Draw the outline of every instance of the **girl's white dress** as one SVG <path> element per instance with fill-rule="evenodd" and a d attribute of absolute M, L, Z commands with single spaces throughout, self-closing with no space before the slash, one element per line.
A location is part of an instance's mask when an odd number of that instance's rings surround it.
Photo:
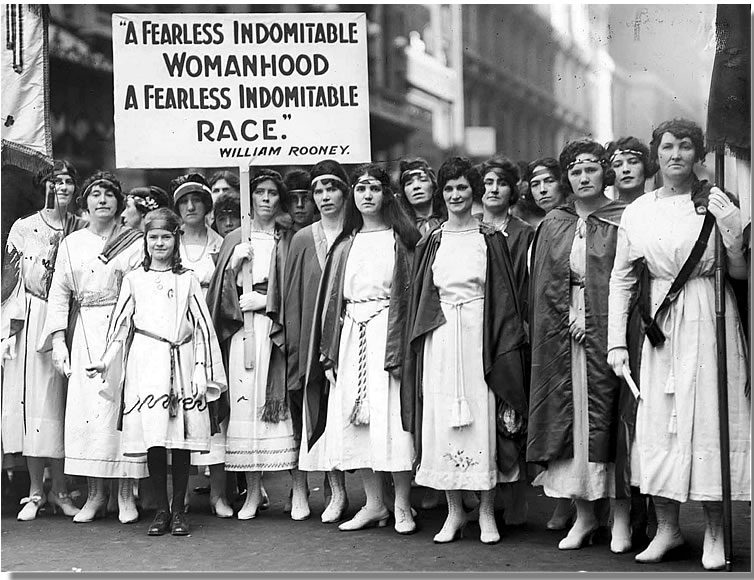
<path fill-rule="evenodd" d="M 718 501 L 722 499 L 717 388 L 716 322 L 714 280 L 714 231 L 706 250 L 679 295 L 658 321 L 667 341 L 656 349 L 645 339 L 642 350 L 640 387 L 634 443 L 631 454 L 631 484 L 640 487 L 641 492 L 681 501 Z M 625 209 L 620 226 L 615 263 L 610 282 L 609 347 L 626 346 L 625 332 L 630 290 L 637 280 L 631 265 L 642 257 L 646 262 L 651 280 L 651 315 L 655 312 L 694 246 L 702 226 L 703 216 L 697 214 L 689 194 L 660 198 L 656 190 L 643 195 Z M 745 389 L 749 380 L 746 348 L 732 290 L 726 288 L 726 328 L 731 486 L 733 500 L 751 501 L 751 405 Z M 733 240 L 740 261 L 742 240 Z"/>
<path fill-rule="evenodd" d="M 124 361 L 122 444 L 124 454 L 134 456 L 145 455 L 151 446 L 207 452 L 210 447 L 210 421 L 207 403 L 217 399 L 226 387 L 221 354 L 210 316 L 198 281 L 189 270 L 181 274 L 138 268 L 125 276 L 108 335 L 108 345 L 117 342 Z M 195 397 L 191 391 L 196 362 L 206 374 L 208 386 L 205 400 Z M 120 401 L 120 385 L 114 383 L 120 378 L 107 372 L 111 394 Z"/>
<path fill-rule="evenodd" d="M 433 283 L 438 289 L 442 309 L 446 322 L 428 335 L 424 344 L 423 369 L 422 457 L 415 478 L 417 484 L 441 490 L 490 490 L 499 482 L 519 480 L 518 466 L 505 474 L 498 471 L 496 461 L 495 397 L 485 382 L 482 356 L 483 348 L 484 294 L 487 266 L 487 249 L 483 234 L 476 228 L 459 232 L 444 230 L 432 268 Z M 464 399 L 471 416 L 453 426 L 454 408 Z"/>
<path fill-rule="evenodd" d="M 263 422 L 261 418 L 266 399 L 266 389 L 272 343 L 269 335 L 273 321 L 262 310 L 252 313 L 254 331 L 256 366 L 251 370 L 245 368 L 244 357 L 244 329 L 239 329 L 231 339 L 229 350 L 229 386 L 230 416 L 228 425 L 225 467 L 227 471 L 276 471 L 297 468 L 299 447 L 295 439 L 292 422 L 290 416 L 276 423 Z M 253 248 L 252 274 L 254 285 L 267 281 L 275 245 L 274 235 L 264 232 L 251 232 L 251 244 Z M 237 282 L 240 287 L 242 282 L 240 273 Z"/>
<path fill-rule="evenodd" d="M 304 469 L 316 471 L 343 470 L 370 468 L 376 471 L 397 472 L 410 470 L 415 456 L 411 434 L 403 430 L 401 421 L 399 380 L 384 370 L 385 353 L 388 324 L 388 308 L 395 258 L 395 241 L 393 229 L 356 234 L 348 256 L 344 274 L 344 296 L 346 305 L 338 356 L 337 377 L 329 395 L 326 427 L 321 441 L 323 445 Z M 350 419 L 359 392 L 359 323 L 365 324 L 364 352 L 366 364 L 366 396 L 363 401 L 369 408 L 369 424 L 354 425 Z"/>
<path fill-rule="evenodd" d="M 143 242 L 140 238 L 105 264 L 99 257 L 107 240 L 87 228 L 72 233 L 64 239 L 58 252 L 48 302 L 48 311 L 41 339 L 43 348 L 49 348 L 51 336 L 54 332 L 67 329 L 70 303 L 72 299 L 79 307 L 70 349 L 71 375 L 68 382 L 65 419 L 65 474 L 112 478 L 142 478 L 148 475 L 146 457 L 127 457 L 123 455 L 121 432 L 117 428 L 120 411 L 120 400 L 109 401 L 98 394 L 104 385 L 102 377 L 88 378 L 85 369 L 89 362 L 102 359 L 105 348 L 107 331 L 124 274 L 140 265 L 143 255 Z"/>

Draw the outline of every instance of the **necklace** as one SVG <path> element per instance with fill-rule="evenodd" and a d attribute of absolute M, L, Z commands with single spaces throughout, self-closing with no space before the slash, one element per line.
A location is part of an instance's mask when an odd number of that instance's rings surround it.
<path fill-rule="evenodd" d="M 388 231 L 388 230 L 393 229 L 389 226 L 387 226 L 387 227 L 379 229 L 375 229 L 371 230 L 362 229 L 359 233 L 372 233 Z"/>
<path fill-rule="evenodd" d="M 91 227 L 87 228 L 93 234 L 105 241 L 111 237 L 117 226 L 117 222 L 115 222 L 112 227 L 109 233 L 105 235 L 102 235 L 92 230 Z"/>
<path fill-rule="evenodd" d="M 199 262 L 204 256 L 207 250 L 208 243 L 208 234 L 205 229 L 205 237 L 203 246 L 201 251 L 198 257 L 192 258 L 188 250 L 187 245 L 183 239 L 181 239 L 181 244 L 186 260 L 193 263 Z"/>
<path fill-rule="evenodd" d="M 62 227 L 57 227 L 48 222 L 45 218 L 42 211 L 39 211 L 38 213 L 41 220 L 51 229 L 57 231 L 63 231 L 64 229 L 64 223 Z"/>

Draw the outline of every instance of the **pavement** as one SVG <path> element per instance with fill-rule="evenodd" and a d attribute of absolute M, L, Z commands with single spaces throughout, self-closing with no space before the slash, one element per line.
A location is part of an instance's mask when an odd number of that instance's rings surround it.
<path fill-rule="evenodd" d="M 120 525 L 116 513 L 87 524 L 73 524 L 70 519 L 43 510 L 32 522 L 18 522 L 15 518 L 18 508 L 4 504 L 0 519 L 2 572 L 212 572 L 213 576 L 223 572 L 433 572 L 621 572 L 658 574 L 666 572 L 702 573 L 701 560 L 704 520 L 701 504 L 692 501 L 681 506 L 681 526 L 687 543 L 667 561 L 651 565 L 635 563 L 635 552 L 619 555 L 610 553 L 608 531 L 597 534 L 594 544 L 575 551 L 558 551 L 557 544 L 566 533 L 550 531 L 544 526 L 554 507 L 553 500 L 544 496 L 540 488 L 528 488 L 529 515 L 525 527 L 505 527 L 502 512 L 497 513 L 502 541 L 492 546 L 480 544 L 478 524 L 470 523 L 462 540 L 437 546 L 431 540 L 441 527 L 447 511 L 444 505 L 432 510 L 418 510 L 419 531 L 411 536 L 400 536 L 392 529 L 392 518 L 386 528 L 341 533 L 335 525 L 322 524 L 319 517 L 324 508 L 323 474 L 310 474 L 312 518 L 295 523 L 283 510 L 291 480 L 287 472 L 265 473 L 264 480 L 272 506 L 252 520 L 220 519 L 210 514 L 207 495 L 192 495 L 189 519 L 193 531 L 188 537 L 150 537 L 145 534 L 154 512 L 146 512 L 136 524 Z M 751 508 L 748 502 L 733 503 L 734 572 L 751 572 Z M 346 475 L 352 515 L 363 504 L 364 496 L 358 475 Z M 419 506 L 423 491 L 416 488 L 412 492 L 412 505 Z M 202 476 L 192 476 L 189 490 L 208 481 Z"/>

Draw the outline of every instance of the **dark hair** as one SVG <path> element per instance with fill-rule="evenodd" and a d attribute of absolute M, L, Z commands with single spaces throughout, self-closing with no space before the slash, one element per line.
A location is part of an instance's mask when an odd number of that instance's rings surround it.
<path fill-rule="evenodd" d="M 287 172 L 284 178 L 284 181 L 289 193 L 295 190 L 310 190 L 311 178 L 309 172 L 303 169 L 292 169 L 291 171 Z"/>
<path fill-rule="evenodd" d="M 172 231 L 174 238 L 174 244 L 173 253 L 171 257 L 171 270 L 176 273 L 182 273 L 183 269 L 180 256 L 180 236 L 182 232 L 180 228 L 181 222 L 181 218 L 172 210 L 168 207 L 161 207 L 148 212 L 144 218 L 144 222 L 145 229 L 143 238 L 144 242 L 144 257 L 142 264 L 145 271 L 149 271 L 152 260 L 147 248 L 147 234 L 150 228 L 149 227 L 151 220 L 160 220 L 168 222 L 168 231 Z"/>
<path fill-rule="evenodd" d="M 121 213 L 125 207 L 125 198 L 123 195 L 120 181 L 111 172 L 100 170 L 90 176 L 82 185 L 82 191 L 80 195 L 77 199 L 77 206 L 81 209 L 86 209 L 86 198 L 88 197 L 90 188 L 98 182 L 108 191 L 112 192 L 115 196 L 117 200 L 117 214 Z"/>
<path fill-rule="evenodd" d="M 706 151 L 704 143 L 704 135 L 700 126 L 691 120 L 679 118 L 663 122 L 653 130 L 650 145 L 650 160 L 659 167 L 658 158 L 658 149 L 663 136 L 666 132 L 670 133 L 678 139 L 690 138 L 695 150 L 695 161 L 702 161 L 706 155 Z"/>
<path fill-rule="evenodd" d="M 78 182 L 79 178 L 77 170 L 69 161 L 56 159 L 52 163 L 49 167 L 46 167 L 38 171 L 34 178 L 33 184 L 37 188 L 43 188 L 45 182 L 53 180 L 58 174 L 68 174 L 74 182 L 75 188 L 73 198 L 75 199 L 78 189 Z"/>
<path fill-rule="evenodd" d="M 554 179 L 561 181 L 561 170 L 559 162 L 555 159 L 551 157 L 542 157 L 530 162 L 527 166 L 524 179 L 528 182 L 530 182 L 533 176 L 534 170 L 538 167 L 546 167 L 553 175 Z"/>
<path fill-rule="evenodd" d="M 287 212 L 289 208 L 289 199 L 288 190 L 284 181 L 279 172 L 265 167 L 260 167 L 250 174 L 249 180 L 250 184 L 250 192 L 252 195 L 257 184 L 263 181 L 270 180 L 274 183 L 278 192 L 280 200 L 280 208 L 283 212 Z"/>
<path fill-rule="evenodd" d="M 159 208 L 171 208 L 172 204 L 170 196 L 161 188 L 151 184 L 150 186 L 138 187 L 132 189 L 127 195 L 133 196 L 147 201 L 149 205 L 154 206 L 151 209 L 143 203 L 136 203 L 134 207 L 144 216 L 150 211 Z"/>
<path fill-rule="evenodd" d="M 234 172 L 227 170 L 221 170 L 212 174 L 208 180 L 208 186 L 211 190 L 217 182 L 221 180 L 225 180 L 231 188 L 235 189 L 236 191 L 240 193 L 240 179 Z"/>
<path fill-rule="evenodd" d="M 240 218 L 241 216 L 241 212 L 240 201 L 238 197 L 225 191 L 217 197 L 214 206 L 214 215 L 216 220 L 221 214 L 228 213 L 233 214 Z"/>
<path fill-rule="evenodd" d="M 656 172 L 658 168 L 657 163 L 650 158 L 650 153 L 649 149 L 642 141 L 635 137 L 631 136 L 626 136 L 610 142 L 606 146 L 606 155 L 612 164 L 612 158 L 618 150 L 630 150 L 640 153 L 639 158 L 642 164 L 644 172 L 644 178 L 647 179 L 653 176 Z"/>
<path fill-rule="evenodd" d="M 350 197 L 350 181 L 346 172 L 342 165 L 336 161 L 328 159 L 319 162 L 313 166 L 309 173 L 310 179 L 310 190 L 313 194 L 313 183 L 315 178 L 324 175 L 333 175 L 341 179 L 343 183 L 341 183 L 336 180 L 324 180 L 323 183 L 329 181 L 332 186 L 341 190 L 346 198 Z"/>
<path fill-rule="evenodd" d="M 186 183 L 197 183 L 209 189 L 209 186 L 205 178 L 200 173 L 191 173 L 182 175 L 172 180 L 169 185 L 170 191 L 170 195 L 173 200 L 173 208 L 176 213 L 179 213 L 178 208 L 178 203 L 175 201 L 174 196 L 177 189 L 182 185 Z M 211 193 L 204 190 L 200 193 L 202 202 L 205 206 L 205 212 L 208 213 L 213 209 L 213 203 Z"/>
<path fill-rule="evenodd" d="M 473 199 L 479 201 L 482 197 L 484 193 L 483 179 L 479 171 L 471 162 L 468 158 L 455 156 L 448 159 L 442 164 L 438 172 L 438 189 L 441 193 L 448 181 L 462 177 L 466 178 L 470 185 L 472 190 Z"/>
<path fill-rule="evenodd" d="M 432 194 L 431 198 L 432 206 L 432 213 L 436 216 L 440 217 L 443 221 L 447 218 L 446 209 L 441 192 L 437 186 L 437 179 L 434 171 L 425 159 L 418 157 L 414 158 L 401 159 L 399 165 L 400 176 L 399 177 L 400 189 L 397 196 L 404 210 L 412 220 L 416 221 L 416 212 L 411 204 L 405 194 L 405 188 L 408 176 L 404 176 L 405 172 L 413 170 L 422 170 L 426 172 L 432 185 Z"/>
<path fill-rule="evenodd" d="M 599 143 L 589 138 L 582 138 L 567 143 L 560 155 L 559 161 L 562 174 L 561 177 L 561 185 L 567 194 L 572 194 L 573 192 L 568 176 L 568 166 L 581 154 L 587 153 L 596 157 L 603 170 L 602 191 L 608 186 L 613 184 L 615 179 L 615 173 L 610 166 L 604 147 Z"/>
<path fill-rule="evenodd" d="M 397 200 L 389 175 L 383 167 L 375 163 L 368 163 L 357 166 L 351 175 L 351 181 L 355 184 L 360 176 L 367 175 L 376 178 L 382 184 L 383 194 L 381 214 L 386 224 L 394 229 L 406 247 L 413 249 L 421 236 L 413 221 L 408 216 L 401 205 Z M 359 231 L 363 226 L 363 218 L 354 201 L 354 196 L 350 196 L 346 201 L 343 231 L 339 238 Z"/>
<path fill-rule="evenodd" d="M 481 166 L 480 173 L 484 184 L 484 178 L 487 173 L 492 171 L 500 175 L 511 190 L 509 205 L 511 206 L 515 205 L 519 198 L 520 192 L 517 184 L 520 178 L 519 168 L 517 164 L 502 155 L 485 161 Z"/>

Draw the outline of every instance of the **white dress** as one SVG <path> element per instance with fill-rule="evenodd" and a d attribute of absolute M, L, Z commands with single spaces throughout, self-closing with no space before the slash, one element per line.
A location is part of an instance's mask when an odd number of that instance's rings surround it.
<path fill-rule="evenodd" d="M 182 266 L 193 271 L 200 284 L 205 299 L 210 281 L 214 272 L 217 258 L 223 239 L 218 233 L 209 227 L 206 227 L 207 238 L 205 246 L 181 242 L 179 250 Z M 225 453 L 227 420 L 220 425 L 220 431 L 211 437 L 210 453 L 192 453 L 191 464 L 197 466 L 205 466 L 225 463 Z"/>
<path fill-rule="evenodd" d="M 368 468 L 378 471 L 395 472 L 411 470 L 414 457 L 412 435 L 402 429 L 400 406 L 400 382 L 384 370 L 389 311 L 388 307 L 395 259 L 395 242 L 393 229 L 356 234 L 348 256 L 344 274 L 344 296 L 346 304 L 339 349 L 336 381 L 329 394 L 326 427 L 322 439 L 323 446 L 315 460 L 322 464 L 306 466 L 312 470 L 345 470 Z M 359 323 L 365 323 L 365 375 L 366 396 L 362 402 L 369 410 L 368 424 L 354 425 L 350 420 L 359 389 Z"/>
<path fill-rule="evenodd" d="M 440 244 L 432 268 L 433 283 L 438 289 L 442 309 L 446 322 L 427 336 L 424 347 L 423 368 L 422 456 L 415 478 L 417 484 L 441 490 L 490 490 L 501 481 L 517 481 L 518 465 L 506 475 L 498 471 L 496 461 L 495 397 L 485 382 L 482 356 L 483 348 L 484 294 L 487 265 L 487 250 L 483 234 L 476 228 L 459 232 L 443 230 Z M 469 416 L 461 422 L 457 409 L 463 399 L 468 404 Z"/>
<path fill-rule="evenodd" d="M 22 320 L 24 325 L 15 336 L 14 358 L 4 361 L 2 396 L 2 443 L 4 453 L 21 453 L 25 456 L 59 458 L 64 458 L 64 424 L 66 389 L 65 378 L 54 369 L 49 351 L 36 352 L 47 311 L 47 297 L 58 247 L 63 237 L 63 230 L 50 227 L 38 212 L 13 223 L 7 241 L 7 252 L 10 258 L 19 257 L 19 285 L 3 306 L 2 318 Z"/>
<path fill-rule="evenodd" d="M 584 346 L 571 337 L 571 373 L 573 404 L 573 458 L 559 459 L 548 462 L 547 468 L 535 478 L 532 485 L 542 485 L 545 493 L 549 497 L 582 499 L 592 501 L 607 497 L 615 497 L 615 486 L 614 463 L 590 462 L 588 458 L 589 434 L 588 395 L 587 388 L 586 351 Z M 586 273 L 586 240 L 585 223 L 580 217 L 578 221 L 570 255 L 570 268 L 573 276 L 583 280 Z M 585 287 L 572 285 L 570 289 L 570 320 L 578 320 L 581 326 L 585 327 Z"/>
<path fill-rule="evenodd" d="M 102 359 L 106 343 L 106 333 L 124 274 L 138 266 L 142 262 L 143 241 L 138 239 L 106 264 L 98 258 L 107 241 L 87 228 L 70 234 L 62 242 L 58 253 L 48 301 L 48 311 L 41 339 L 47 348 L 53 332 L 67 329 L 70 301 L 71 297 L 81 306 L 75 324 L 70 352 L 71 375 L 68 382 L 65 421 L 65 474 L 112 478 L 142 478 L 148 476 L 146 457 L 130 458 L 123 455 L 121 443 L 121 433 L 117 428 L 121 401 L 109 401 L 98 394 L 104 385 L 102 377 L 88 378 L 84 369 L 89 362 Z"/>
<path fill-rule="evenodd" d="M 290 416 L 276 423 L 263 422 L 261 418 L 266 399 L 266 389 L 272 343 L 269 335 L 273 321 L 262 310 L 252 313 L 254 332 L 256 364 L 252 370 L 246 369 L 244 359 L 244 328 L 239 329 L 231 339 L 229 350 L 229 386 L 230 416 L 227 431 L 227 444 L 225 467 L 226 471 L 280 471 L 297 467 L 299 446 L 294 436 L 293 424 Z M 274 235 L 263 232 L 251 232 L 251 244 L 253 248 L 252 275 L 254 284 L 264 283 L 268 278 L 275 244 Z M 238 275 L 239 287 L 242 274 Z"/>
<path fill-rule="evenodd" d="M 107 342 L 125 342 L 131 332 L 133 337 L 127 351 L 120 354 L 125 357 L 125 368 L 122 446 L 124 455 L 144 456 L 151 447 L 209 452 L 210 445 L 210 419 L 207 403 L 218 398 L 226 383 L 220 350 L 199 283 L 191 272 L 178 273 L 139 269 L 125 275 Z M 208 378 L 207 400 L 195 399 L 191 392 L 195 361 L 202 363 Z M 110 382 L 111 393 L 120 400 L 119 386 Z"/>
<path fill-rule="evenodd" d="M 640 380 L 641 396 L 638 402 L 635 437 L 631 455 L 632 485 L 640 486 L 641 492 L 681 501 L 719 501 L 722 497 L 717 390 L 716 320 L 714 290 L 714 231 L 707 249 L 677 298 L 658 321 L 667 341 L 655 349 L 647 340 L 643 343 Z M 658 307 L 691 251 L 701 229 L 703 216 L 697 215 L 689 194 L 658 199 L 655 192 L 648 192 L 626 208 L 621 221 L 615 263 L 610 282 L 609 347 L 624 346 L 629 290 L 637 281 L 631 265 L 644 257 L 650 273 L 652 314 Z M 743 392 L 748 378 L 746 354 L 740 323 L 732 292 L 726 287 L 726 335 L 728 366 L 729 431 L 732 500 L 750 501 L 751 472 L 750 439 L 751 420 L 750 401 Z M 742 242 L 739 238 L 735 243 L 740 250 Z"/>

